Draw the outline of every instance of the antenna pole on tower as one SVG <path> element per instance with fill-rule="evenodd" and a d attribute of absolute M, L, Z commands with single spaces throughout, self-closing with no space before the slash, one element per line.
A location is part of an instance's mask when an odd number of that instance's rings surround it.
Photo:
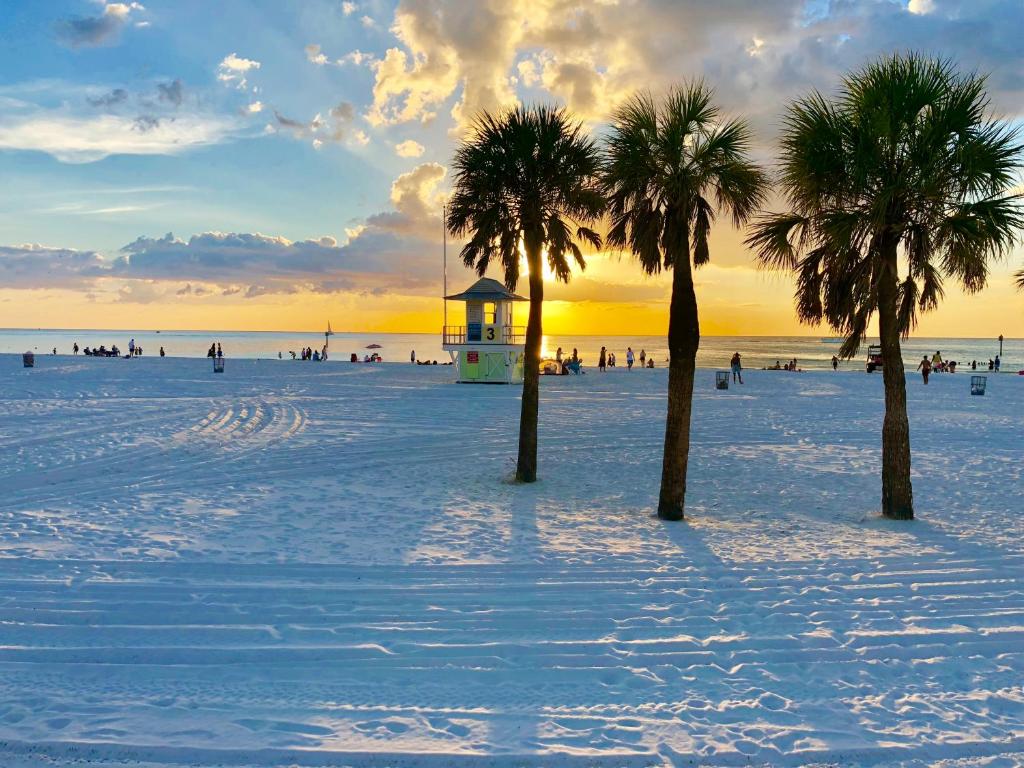
<path fill-rule="evenodd" d="M 447 243 L 446 214 L 447 206 L 445 202 L 442 207 L 443 250 L 443 296 L 447 297 L 447 252 L 446 247 Z M 447 299 L 443 298 L 444 316 L 444 328 L 447 329 Z"/>

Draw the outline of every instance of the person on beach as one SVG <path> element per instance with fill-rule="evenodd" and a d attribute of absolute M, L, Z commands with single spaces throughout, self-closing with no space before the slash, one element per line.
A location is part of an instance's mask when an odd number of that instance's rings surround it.
<path fill-rule="evenodd" d="M 652 357 L 648 359 L 646 367 L 649 369 L 653 369 L 655 366 L 655 362 L 653 356 Z"/>
<path fill-rule="evenodd" d="M 999 355 L 996 355 L 994 359 L 994 370 L 995 372 L 999 372 L 1000 368 L 1000 363 L 1001 363 Z"/>
<path fill-rule="evenodd" d="M 607 353 L 606 349 L 603 345 L 600 350 L 598 363 L 598 367 L 599 371 L 604 372 L 606 371 L 607 363 Z"/>
<path fill-rule="evenodd" d="M 129 343 L 128 347 L 129 351 L 129 356 L 134 356 L 135 352 L 135 343 L 134 338 L 132 338 Z"/>
<path fill-rule="evenodd" d="M 627 369 L 629 372 L 632 368 L 634 363 L 634 354 L 631 347 L 627 347 L 626 357 Z"/>
<path fill-rule="evenodd" d="M 932 356 L 931 363 L 932 368 L 938 367 L 943 361 L 940 351 L 937 350 L 935 354 Z"/>
<path fill-rule="evenodd" d="M 573 351 L 570 359 L 574 363 L 578 363 L 579 361 L 578 351 L 577 348 L 573 348 Z"/>
<path fill-rule="evenodd" d="M 73 346 L 73 354 L 76 355 L 79 353 L 79 347 L 76 341 Z"/>
<path fill-rule="evenodd" d="M 412 350 L 410 356 L 410 362 L 414 364 L 416 363 L 416 357 L 415 352 L 416 351 Z"/>
<path fill-rule="evenodd" d="M 835 371 L 838 369 L 839 361 L 838 357 L 835 355 L 833 355 L 831 362 L 833 370 Z"/>
<path fill-rule="evenodd" d="M 616 356 L 614 352 L 609 351 L 608 356 L 608 367 L 616 367 Z"/>
<path fill-rule="evenodd" d="M 923 380 L 923 384 L 927 386 L 930 373 L 932 369 L 932 365 L 927 356 L 925 354 L 922 359 L 917 368 L 921 372 Z"/>
<path fill-rule="evenodd" d="M 165 357 L 165 351 L 162 345 L 159 349 L 159 355 L 161 358 Z"/>
<path fill-rule="evenodd" d="M 646 356 L 644 348 L 642 348 L 639 356 L 640 366 L 641 369 L 645 367 Z"/>
<path fill-rule="evenodd" d="M 216 344 L 212 343 L 210 348 L 207 353 L 207 357 L 212 358 L 216 357 Z"/>
<path fill-rule="evenodd" d="M 216 346 L 216 354 L 217 358 L 223 358 L 223 352 L 220 344 L 219 342 Z"/>
<path fill-rule="evenodd" d="M 733 383 L 743 384 L 741 372 L 742 370 L 741 361 L 741 357 L 739 353 L 735 352 L 730 361 L 730 366 L 732 374 Z"/>

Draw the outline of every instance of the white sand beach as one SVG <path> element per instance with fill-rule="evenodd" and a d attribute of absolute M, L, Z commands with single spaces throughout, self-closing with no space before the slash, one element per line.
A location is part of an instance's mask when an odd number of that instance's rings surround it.
<path fill-rule="evenodd" d="M 207 360 L 41 358 L 27 371 L 14 356 L 0 356 L 0 765 L 31 766 L 641 766 L 645 765 L 1024 766 L 1024 376 L 990 374 L 985 397 L 970 397 L 968 373 L 908 379 L 918 521 L 893 523 L 878 516 L 882 378 L 859 372 L 745 372 L 746 384 L 715 392 L 712 371 L 698 370 L 686 522 L 664 524 L 653 515 L 660 477 L 667 370 L 544 378 L 541 384 L 540 483 L 511 485 L 519 412 L 518 387 L 453 385 L 447 367 L 228 360 L 226 373 L 214 376 Z"/>

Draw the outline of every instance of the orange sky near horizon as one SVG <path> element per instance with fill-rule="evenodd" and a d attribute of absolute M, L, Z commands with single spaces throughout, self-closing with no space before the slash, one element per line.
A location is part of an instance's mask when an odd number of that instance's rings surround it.
<path fill-rule="evenodd" d="M 336 331 L 425 333 L 438 332 L 443 321 L 442 301 L 432 296 L 388 294 L 373 296 L 352 293 L 332 294 L 303 293 L 246 300 L 234 297 L 196 299 L 188 298 L 148 303 L 131 303 L 110 297 L 67 290 L 0 290 L 0 328 L 103 328 L 116 329 L 321 331 L 329 319 Z M 669 277 L 646 278 L 627 263 L 613 261 L 594 267 L 568 285 L 547 283 L 544 316 L 544 333 L 574 335 L 662 335 L 667 332 Z M 790 278 L 745 267 L 720 267 L 712 264 L 696 274 L 703 335 L 809 335 L 832 335 L 827 327 L 804 326 L 795 319 Z M 1024 293 L 1015 290 L 1008 268 L 1005 275 L 994 274 L 986 291 L 971 297 L 951 288 L 938 310 L 922 316 L 914 335 L 925 337 L 1024 337 Z M 449 324 L 461 324 L 463 309 L 459 302 L 448 302 Z M 464 274 L 449 281 L 453 292 L 474 279 Z M 517 308 L 516 323 L 526 323 L 525 305 Z M 608 300 L 616 291 L 626 297 L 623 301 Z"/>

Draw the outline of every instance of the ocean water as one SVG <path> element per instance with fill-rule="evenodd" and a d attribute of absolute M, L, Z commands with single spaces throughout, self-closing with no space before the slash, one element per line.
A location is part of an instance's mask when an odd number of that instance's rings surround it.
<path fill-rule="evenodd" d="M 153 331 L 38 329 L 0 329 L 0 353 L 21 353 L 29 350 L 46 355 L 56 347 L 58 354 L 70 354 L 76 341 L 80 348 L 115 344 L 124 351 L 133 337 L 146 356 L 157 356 L 161 345 L 169 356 L 204 357 L 212 342 L 221 344 L 226 357 L 291 360 L 290 350 L 297 353 L 306 346 L 319 350 L 326 340 L 321 332 Z M 698 367 L 726 368 L 733 352 L 739 352 L 746 368 L 760 368 L 796 358 L 801 368 L 826 368 L 841 345 L 810 336 L 703 336 L 698 355 Z M 449 361 L 448 353 L 442 351 L 440 334 L 336 333 L 329 338 L 330 359 L 347 361 L 353 352 L 361 358 L 376 350 L 386 362 L 409 362 L 412 351 L 421 360 Z M 587 335 L 549 335 L 544 340 L 544 353 L 552 357 L 560 346 L 568 357 L 576 347 L 586 366 L 596 366 L 599 349 L 603 346 L 616 353 L 619 366 L 624 366 L 627 346 L 638 356 L 643 349 L 659 368 L 668 360 L 665 336 Z M 996 339 L 958 338 L 911 338 L 903 343 L 905 364 L 914 368 L 922 356 L 940 350 L 944 359 L 957 361 L 963 365 L 977 359 L 980 368 L 987 368 L 988 360 L 1000 352 Z M 1003 344 L 1002 371 L 1024 369 L 1024 339 L 1006 339 Z M 842 369 L 863 369 L 866 348 L 853 360 L 841 362 Z M 377 350 L 367 349 L 370 344 L 381 345 Z"/>

